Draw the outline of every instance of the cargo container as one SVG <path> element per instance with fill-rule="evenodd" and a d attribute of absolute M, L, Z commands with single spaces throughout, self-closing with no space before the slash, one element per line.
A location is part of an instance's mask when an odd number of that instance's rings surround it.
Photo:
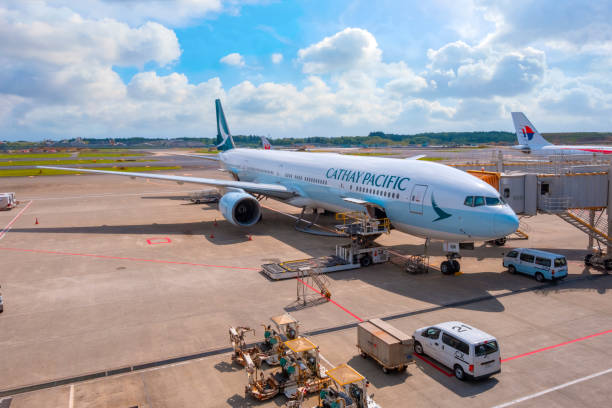
<path fill-rule="evenodd" d="M 360 323 L 357 328 L 357 338 L 358 342 L 357 346 L 363 358 L 370 357 L 379 363 L 386 374 L 391 369 L 405 370 L 408 364 L 412 362 L 413 340 L 411 336 L 406 334 L 387 323 L 379 319 L 372 319 L 368 321 Z"/>

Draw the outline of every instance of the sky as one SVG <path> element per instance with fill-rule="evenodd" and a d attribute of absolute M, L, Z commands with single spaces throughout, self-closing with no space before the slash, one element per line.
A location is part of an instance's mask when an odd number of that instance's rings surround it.
<path fill-rule="evenodd" d="M 214 100 L 221 98 L 231 133 L 285 137 L 365 135 L 372 131 L 406 134 L 447 131 L 513 130 L 510 111 L 524 111 L 540 132 L 612 131 L 612 1 L 546 0 L 362 1 L 184 0 L 3 0 L 0 4 L 0 140 L 35 140 L 80 137 L 212 137 L 216 134 Z"/>

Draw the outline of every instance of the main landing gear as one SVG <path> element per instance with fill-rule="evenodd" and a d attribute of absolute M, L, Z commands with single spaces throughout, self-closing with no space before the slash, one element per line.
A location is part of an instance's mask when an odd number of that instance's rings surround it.
<path fill-rule="evenodd" d="M 459 243 L 443 242 L 443 248 L 446 253 L 447 260 L 442 262 L 440 268 L 441 273 L 445 275 L 449 275 L 454 274 L 460 272 L 460 264 L 458 260 L 456 260 L 461 258 L 461 256 L 459 253 Z"/>
<path fill-rule="evenodd" d="M 448 260 L 441 263 L 440 269 L 442 274 L 449 275 L 456 273 L 460 271 L 460 263 L 454 258 L 452 258 L 453 256 L 460 257 L 458 254 L 448 254 L 447 256 Z"/>

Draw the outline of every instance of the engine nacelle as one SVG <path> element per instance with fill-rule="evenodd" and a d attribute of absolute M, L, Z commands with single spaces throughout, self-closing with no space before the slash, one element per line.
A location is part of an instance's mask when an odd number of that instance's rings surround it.
<path fill-rule="evenodd" d="M 219 199 L 219 209 L 224 217 L 231 223 L 237 226 L 248 227 L 257 223 L 261 216 L 261 208 L 259 203 L 256 198 L 249 194 L 244 192 L 228 192 Z"/>

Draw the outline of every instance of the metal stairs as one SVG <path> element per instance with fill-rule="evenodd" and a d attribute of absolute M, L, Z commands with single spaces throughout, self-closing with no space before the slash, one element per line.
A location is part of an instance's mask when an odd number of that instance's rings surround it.
<path fill-rule="evenodd" d="M 589 209 L 568 209 L 570 210 L 554 213 L 559 217 L 570 224 L 577 228 L 596 241 L 605 246 L 612 246 L 612 239 L 603 231 L 608 231 L 607 213 L 605 217 L 606 210 L 600 210 L 591 215 Z"/>

